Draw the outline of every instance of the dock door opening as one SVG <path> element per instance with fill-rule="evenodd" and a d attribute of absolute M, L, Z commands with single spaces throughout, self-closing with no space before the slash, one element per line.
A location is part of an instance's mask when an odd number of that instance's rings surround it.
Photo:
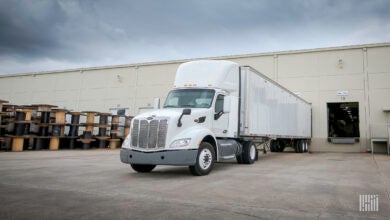
<path fill-rule="evenodd" d="M 343 102 L 341 103 L 327 103 L 328 117 L 328 135 L 329 139 L 336 138 L 360 138 L 359 123 L 359 107 L 358 102 Z"/>

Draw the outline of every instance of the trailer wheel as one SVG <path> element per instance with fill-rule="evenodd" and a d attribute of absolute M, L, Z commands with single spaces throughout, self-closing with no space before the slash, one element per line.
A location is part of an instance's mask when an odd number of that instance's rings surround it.
<path fill-rule="evenodd" d="M 306 140 L 304 140 L 304 152 L 308 152 L 308 141 Z"/>
<path fill-rule="evenodd" d="M 306 140 L 301 140 L 301 153 L 307 152 L 306 151 Z"/>
<path fill-rule="evenodd" d="M 297 140 L 295 144 L 295 152 L 297 153 L 301 153 L 305 152 L 305 145 L 304 140 Z"/>
<path fill-rule="evenodd" d="M 196 176 L 200 176 L 209 174 L 211 171 L 213 167 L 215 159 L 215 151 L 213 147 L 210 143 L 206 142 L 202 142 L 200 146 L 198 152 L 196 162 L 196 164 L 192 166 L 189 166 L 189 169 L 192 175 Z"/>
<path fill-rule="evenodd" d="M 278 144 L 276 140 L 271 140 L 270 143 L 270 151 L 273 152 L 277 152 L 277 149 L 276 151 Z"/>
<path fill-rule="evenodd" d="M 151 172 L 156 166 L 157 165 L 151 165 L 135 164 L 131 164 L 131 166 L 134 170 L 138 172 L 143 173 Z"/>
<path fill-rule="evenodd" d="M 294 148 L 296 153 L 300 153 L 299 147 L 300 143 L 300 140 L 296 140 L 295 142 L 294 140 Z"/>
<path fill-rule="evenodd" d="M 250 141 L 248 141 L 243 143 L 243 150 L 242 155 L 243 163 L 246 164 L 253 164 L 258 158 L 258 152 L 256 147 L 254 143 Z"/>
<path fill-rule="evenodd" d="M 276 152 L 283 152 L 286 146 L 286 144 L 283 140 L 279 140 L 277 145 L 278 147 L 277 146 L 278 151 Z"/>

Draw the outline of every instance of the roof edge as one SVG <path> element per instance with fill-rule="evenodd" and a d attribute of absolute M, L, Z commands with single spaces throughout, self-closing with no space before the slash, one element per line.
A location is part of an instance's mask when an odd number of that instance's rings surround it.
<path fill-rule="evenodd" d="M 365 44 L 353 45 L 341 46 L 318 48 L 294 50 L 279 51 L 269 52 L 256 53 L 233 55 L 219 56 L 182 59 L 174 60 L 162 61 L 144 62 L 140 63 L 126 64 L 107 66 L 101 66 L 82 68 L 43 71 L 22 73 L 0 75 L 0 78 L 15 77 L 37 75 L 54 74 L 58 73 L 75 72 L 77 71 L 80 72 L 92 70 L 99 70 L 106 69 L 123 68 L 134 67 L 147 66 L 169 64 L 173 64 L 186 62 L 196 60 L 212 59 L 216 60 L 227 59 L 235 59 L 248 57 L 269 56 L 289 54 L 310 53 L 317 52 L 338 50 L 359 49 L 368 48 L 383 47 L 390 46 L 390 42 L 385 42 L 383 43 L 377 43 Z"/>

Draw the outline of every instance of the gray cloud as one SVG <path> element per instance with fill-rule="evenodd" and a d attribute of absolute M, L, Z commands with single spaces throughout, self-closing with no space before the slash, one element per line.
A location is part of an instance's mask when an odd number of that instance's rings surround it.
<path fill-rule="evenodd" d="M 107 1 L 103 0 L 99 1 L 45 0 L 38 1 L 22 0 L 2 0 L 0 4 L 0 74 L 105 65 L 211 56 L 321 47 L 390 41 L 390 1 L 362 0 L 327 1 L 307 0 L 286 1 L 282 0 L 253 0 L 237 1 L 233 0 L 195 1 L 170 0 L 164 1 L 129 1 L 125 0 Z"/>

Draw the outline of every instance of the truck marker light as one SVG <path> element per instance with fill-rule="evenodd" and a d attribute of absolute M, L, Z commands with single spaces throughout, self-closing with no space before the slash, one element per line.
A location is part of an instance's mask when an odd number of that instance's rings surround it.
<path fill-rule="evenodd" d="M 211 87 L 212 85 L 213 84 L 208 84 L 208 87 Z"/>
<path fill-rule="evenodd" d="M 201 143 L 201 141 L 198 141 L 197 146 L 199 147 Z"/>
<path fill-rule="evenodd" d="M 189 84 L 185 84 L 184 86 L 189 87 L 195 87 L 198 85 L 194 83 L 187 83 Z"/>

